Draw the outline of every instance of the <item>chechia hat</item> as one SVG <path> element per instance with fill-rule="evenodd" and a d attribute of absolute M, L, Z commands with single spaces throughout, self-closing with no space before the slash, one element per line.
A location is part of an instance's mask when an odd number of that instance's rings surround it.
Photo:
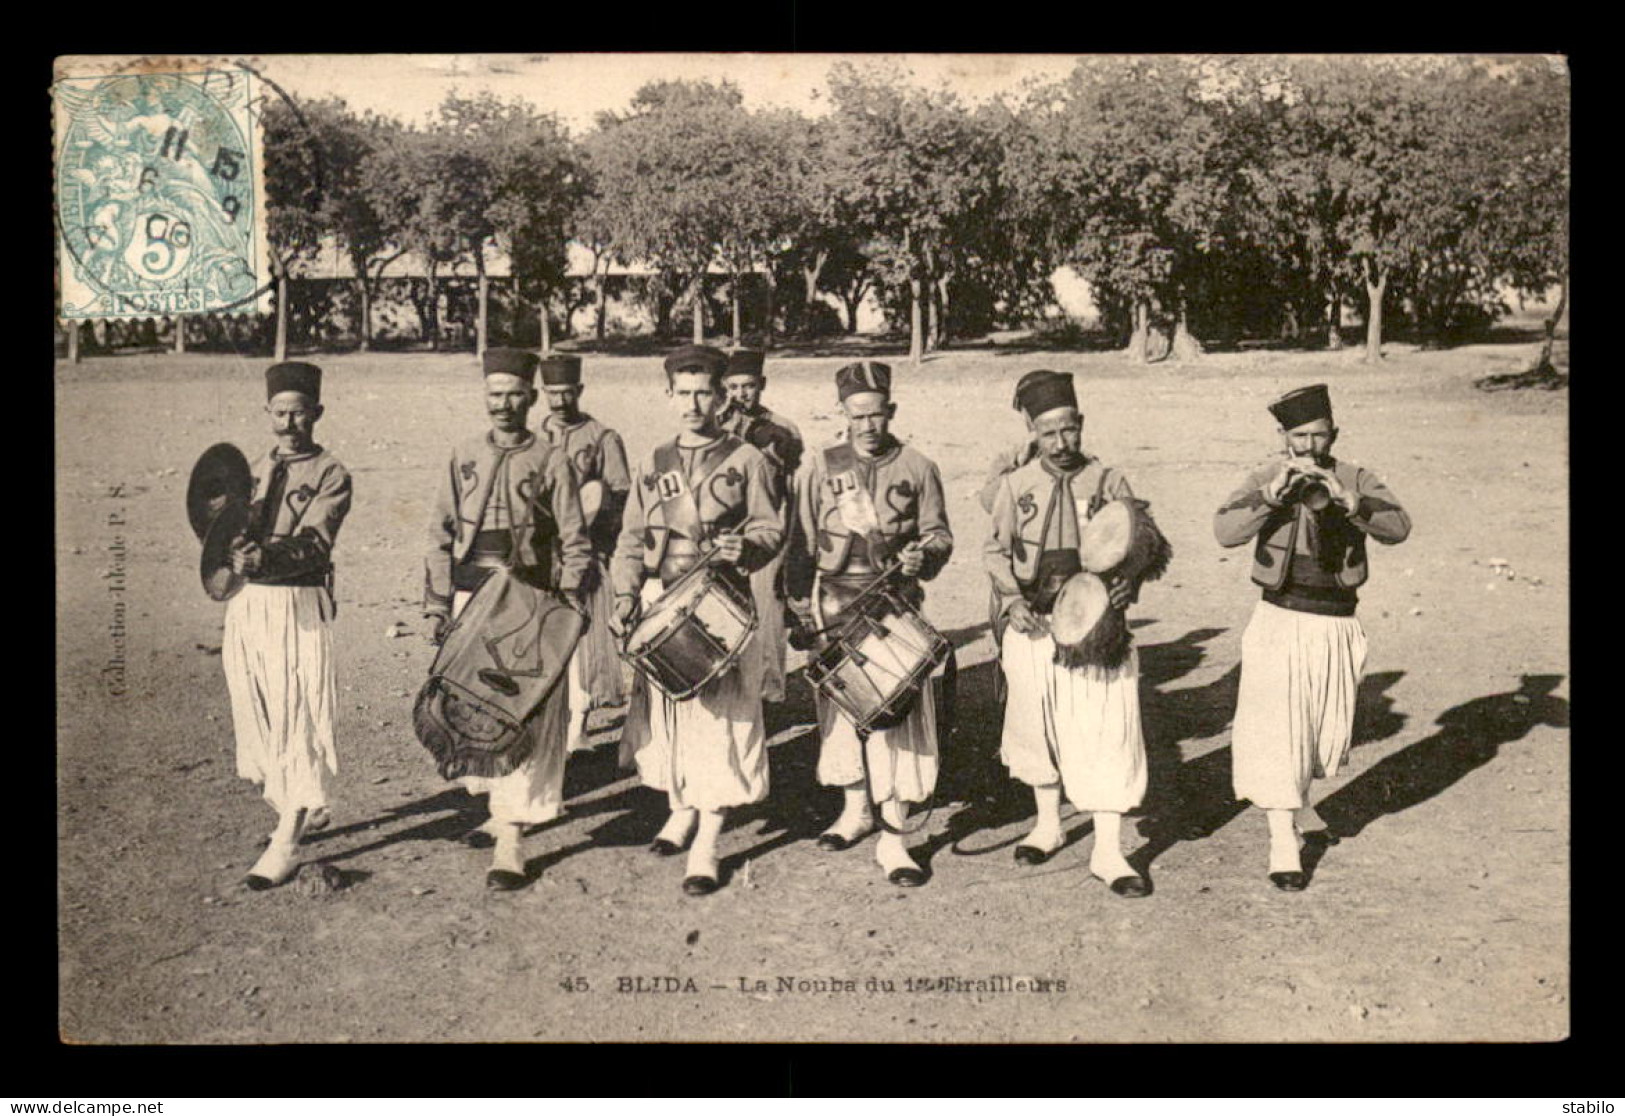
<path fill-rule="evenodd" d="M 702 345 L 686 345 L 665 356 L 664 367 L 669 376 L 681 373 L 700 373 L 714 376 L 724 374 L 730 360 L 726 353 L 713 347 Z"/>
<path fill-rule="evenodd" d="M 321 367 L 305 362 L 283 362 L 271 366 L 266 372 L 267 398 L 271 398 L 283 392 L 300 392 L 314 401 L 319 401 L 322 376 Z"/>
<path fill-rule="evenodd" d="M 1063 407 L 1077 408 L 1077 399 L 1073 384 L 1073 374 L 1040 369 L 1025 374 L 1017 384 L 1013 406 L 1026 414 L 1029 419 L 1035 419 L 1046 412 Z"/>
<path fill-rule="evenodd" d="M 749 375 L 761 377 L 766 355 L 762 350 L 748 349 L 736 349 L 727 354 L 728 363 L 725 374 L 729 376 L 738 375 Z"/>
<path fill-rule="evenodd" d="M 1332 420 L 1332 412 L 1328 389 L 1326 384 L 1315 384 L 1288 392 L 1269 405 L 1269 409 L 1284 430 L 1291 430 L 1320 419 Z"/>
<path fill-rule="evenodd" d="M 560 386 L 572 386 L 581 384 L 582 360 L 580 356 L 569 354 L 551 354 L 538 360 L 543 385 Z"/>
<path fill-rule="evenodd" d="M 877 392 L 889 396 L 891 387 L 892 375 L 890 366 L 876 361 L 860 361 L 841 367 L 835 377 L 839 400 L 844 400 L 851 395 L 866 392 Z"/>
<path fill-rule="evenodd" d="M 517 376 L 533 384 L 537 368 L 540 362 L 539 357 L 534 354 L 523 350 L 511 348 L 491 348 L 486 350 L 483 359 L 483 374 L 487 376 L 499 374 L 505 374 Z"/>

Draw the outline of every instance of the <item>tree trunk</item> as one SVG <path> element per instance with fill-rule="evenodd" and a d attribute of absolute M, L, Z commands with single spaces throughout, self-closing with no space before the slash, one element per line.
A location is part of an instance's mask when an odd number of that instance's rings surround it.
<path fill-rule="evenodd" d="M 439 313 L 435 263 L 431 258 L 427 270 L 427 300 L 426 304 L 428 311 L 423 327 L 428 331 L 431 349 L 438 352 L 440 347 Z"/>
<path fill-rule="evenodd" d="M 1181 294 L 1179 298 L 1174 332 L 1170 345 L 1170 354 L 1175 360 L 1180 362 L 1197 360 L 1205 351 L 1200 341 L 1189 331 L 1186 298 Z"/>
<path fill-rule="evenodd" d="M 1368 305 L 1366 347 L 1363 360 L 1367 363 L 1378 363 L 1382 358 L 1383 301 L 1388 280 L 1387 269 L 1367 263 L 1367 281 Z M 1375 281 L 1371 278 L 1375 273 Z"/>
<path fill-rule="evenodd" d="M 184 354 L 186 350 L 185 323 L 185 317 L 181 315 L 176 315 L 174 320 L 175 326 L 173 348 L 174 354 Z"/>
<path fill-rule="evenodd" d="M 80 334 L 81 328 L 79 320 L 68 320 L 66 324 L 67 332 L 67 356 L 70 363 L 75 365 L 80 363 Z"/>
<path fill-rule="evenodd" d="M 1148 301 L 1143 298 L 1136 298 L 1133 303 L 1132 318 L 1133 323 L 1130 339 L 1124 353 L 1129 358 L 1140 363 L 1148 363 L 1147 349 L 1149 336 L 1149 319 L 1150 309 Z"/>
<path fill-rule="evenodd" d="M 923 355 L 922 316 L 922 281 L 916 277 L 911 277 L 909 281 L 910 289 L 910 344 L 909 357 L 911 362 L 917 366 L 921 363 Z"/>
<path fill-rule="evenodd" d="M 365 353 L 370 351 L 372 330 L 371 321 L 371 300 L 369 284 L 366 278 L 363 276 L 358 279 L 360 306 L 360 326 L 359 351 Z"/>
<path fill-rule="evenodd" d="M 595 277 L 597 308 L 595 328 L 597 341 L 601 342 L 605 339 L 606 333 L 607 309 L 606 299 L 607 271 L 607 266 L 603 272 L 595 271 Z"/>
<path fill-rule="evenodd" d="M 1565 269 L 1560 284 L 1560 297 L 1558 303 L 1550 317 L 1544 323 L 1545 337 L 1537 370 L 1548 371 L 1553 370 L 1552 359 L 1555 343 L 1555 331 L 1566 308 L 1568 294 L 1569 278 L 1568 273 Z"/>
<path fill-rule="evenodd" d="M 765 271 L 765 294 L 766 310 L 765 323 L 763 329 L 763 352 L 770 351 L 773 346 L 775 327 L 776 299 L 776 279 L 770 263 Z"/>
<path fill-rule="evenodd" d="M 551 339 L 549 313 L 547 300 L 544 294 L 539 300 L 539 323 L 540 349 L 543 356 L 548 355 L 551 350 Z"/>
<path fill-rule="evenodd" d="M 939 321 L 938 302 L 935 281 L 926 281 L 924 285 L 924 294 L 926 306 L 926 321 L 923 341 L 925 351 L 930 352 L 936 348 L 939 331 Z"/>
<path fill-rule="evenodd" d="M 950 303 L 949 285 L 952 273 L 948 272 L 938 278 L 936 286 L 938 300 L 940 304 L 937 325 L 937 334 L 934 345 L 939 349 L 945 349 L 950 331 L 949 319 Z"/>
<path fill-rule="evenodd" d="M 849 297 L 843 293 L 842 297 L 846 310 L 846 333 L 851 334 L 857 333 L 857 315 L 862 296 L 861 293 L 854 297 Z"/>
<path fill-rule="evenodd" d="M 475 257 L 477 276 L 476 352 L 476 359 L 483 359 L 487 344 L 489 281 L 484 268 L 483 248 L 476 246 Z"/>
<path fill-rule="evenodd" d="M 285 269 L 279 268 L 276 271 L 276 318 L 274 348 L 274 361 L 281 362 L 287 359 L 288 348 L 287 344 L 288 322 L 288 280 Z"/>
<path fill-rule="evenodd" d="M 704 272 L 701 269 L 691 288 L 693 297 L 692 312 L 692 344 L 701 346 L 704 342 Z"/>
<path fill-rule="evenodd" d="M 803 331 L 810 331 L 813 326 L 813 308 L 817 300 L 817 285 L 820 274 L 830 255 L 826 249 L 815 252 L 812 265 L 802 269 L 805 285 L 804 309 L 802 327 Z"/>
<path fill-rule="evenodd" d="M 732 346 L 736 348 L 741 345 L 741 323 L 739 289 L 740 279 L 740 274 L 736 269 L 732 274 L 730 280 L 730 293 L 732 328 Z"/>
<path fill-rule="evenodd" d="M 1328 303 L 1326 341 L 1326 349 L 1335 351 L 1343 348 L 1341 333 L 1341 314 L 1342 308 L 1341 293 L 1334 287 L 1329 291 Z"/>

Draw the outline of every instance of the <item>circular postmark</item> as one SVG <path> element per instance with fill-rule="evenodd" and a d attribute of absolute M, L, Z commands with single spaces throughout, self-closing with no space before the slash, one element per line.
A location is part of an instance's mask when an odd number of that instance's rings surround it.
<path fill-rule="evenodd" d="M 245 71 L 211 70 L 201 73 L 137 73 L 60 80 L 55 89 L 66 118 L 58 136 L 56 194 L 62 239 L 75 282 L 63 284 L 63 315 L 121 316 L 205 312 L 242 304 L 260 285 L 255 230 L 259 216 L 253 169 L 255 136 L 247 125 L 248 75 Z"/>

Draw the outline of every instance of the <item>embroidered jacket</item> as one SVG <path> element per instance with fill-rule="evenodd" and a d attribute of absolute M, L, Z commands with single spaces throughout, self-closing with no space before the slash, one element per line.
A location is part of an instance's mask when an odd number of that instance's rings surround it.
<path fill-rule="evenodd" d="M 262 570 L 248 579 L 255 584 L 290 586 L 331 586 L 332 563 L 331 554 L 337 533 L 351 506 L 352 484 L 349 472 L 330 452 L 318 446 L 307 453 L 285 457 L 272 450 L 257 457 L 251 464 L 253 481 L 250 535 L 263 546 Z"/>
<path fill-rule="evenodd" d="M 796 426 L 787 419 L 765 407 L 760 407 L 754 415 L 732 410 L 725 423 L 725 429 L 761 451 L 767 459 L 776 482 L 773 495 L 776 502 L 781 502 L 792 493 L 792 482 L 800 466 L 804 450 L 804 442 Z"/>
<path fill-rule="evenodd" d="M 632 484 L 626 452 L 620 435 L 590 415 L 582 414 L 576 423 L 566 426 L 550 413 L 541 424 L 541 436 L 569 461 L 577 487 L 594 480 L 602 481 L 606 495 L 589 529 L 594 554 L 606 562 L 614 550 L 619 533 L 623 511 Z"/>
<path fill-rule="evenodd" d="M 1108 502 L 1133 496 L 1129 484 L 1120 472 L 1090 457 L 1079 471 L 1064 476 L 1052 471 L 1039 456 L 1001 477 L 992 504 L 992 532 L 984 548 L 984 563 L 993 587 L 993 619 L 996 632 L 1002 632 L 1002 624 L 1009 607 L 1019 599 L 1034 604 L 1060 587 L 1058 581 L 1081 568 L 1077 553 L 1080 529 Z"/>
<path fill-rule="evenodd" d="M 1358 497 L 1356 512 L 1351 515 L 1335 503 L 1317 515 L 1295 499 L 1283 505 L 1271 504 L 1262 491 L 1279 466 L 1279 456 L 1255 468 L 1217 511 L 1214 521 L 1215 534 L 1220 545 L 1234 548 L 1256 538 L 1251 579 L 1268 591 L 1287 590 L 1296 566 L 1297 580 L 1352 590 L 1367 581 L 1366 536 L 1387 544 L 1398 544 L 1408 536 L 1411 526 L 1409 516 L 1375 474 L 1348 462 L 1333 459 L 1332 468 L 1339 481 Z"/>
<path fill-rule="evenodd" d="M 743 536 L 744 548 L 739 570 L 747 574 L 767 564 L 784 542 L 781 515 L 771 500 L 771 471 L 764 455 L 732 434 L 725 433 L 702 447 L 680 447 L 674 439 L 660 445 L 638 463 L 611 565 L 611 582 L 617 595 L 636 595 L 647 577 L 659 575 L 664 585 L 686 571 L 718 533 L 733 531 Z"/>
<path fill-rule="evenodd" d="M 450 615 L 453 588 L 453 567 L 468 558 L 477 534 L 493 526 L 510 532 L 516 547 L 507 558 L 514 569 L 536 571 L 554 588 L 567 592 L 579 589 L 590 562 L 590 544 L 570 466 L 564 456 L 528 432 L 524 442 L 513 448 L 495 446 L 489 431 L 455 446 L 439 487 L 430 526 L 426 561 L 424 613 Z M 487 510 L 494 497 L 506 511 L 507 523 L 486 524 Z M 504 482 L 502 490 L 494 490 L 496 480 Z"/>
<path fill-rule="evenodd" d="M 845 571 L 859 548 L 864 563 L 877 571 L 909 542 L 919 541 L 925 554 L 919 580 L 933 580 L 948 561 L 954 547 L 940 474 L 936 464 L 911 447 L 896 442 L 879 457 L 863 458 L 849 443 L 840 442 L 823 448 L 811 461 L 800 488 L 794 538 L 786 562 L 787 594 L 797 601 L 810 599 L 815 576 L 837 577 Z M 877 521 L 872 525 L 850 522 L 855 510 L 847 493 L 861 487 Z M 876 545 L 885 553 L 872 553 Z"/>

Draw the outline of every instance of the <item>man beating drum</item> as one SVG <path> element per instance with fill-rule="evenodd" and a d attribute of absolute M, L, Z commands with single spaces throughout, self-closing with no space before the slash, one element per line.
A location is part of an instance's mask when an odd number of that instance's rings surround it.
<path fill-rule="evenodd" d="M 1094 840 L 1089 869 L 1121 896 L 1134 899 L 1149 894 L 1150 884 L 1129 865 L 1122 852 L 1121 817 L 1141 803 L 1147 779 L 1139 700 L 1137 652 L 1130 647 L 1119 666 L 1069 666 L 1057 661 L 1057 647 L 1047 619 L 1062 586 L 1084 568 L 1079 553 L 1081 530 L 1108 501 L 1133 498 L 1123 475 L 1082 451 L 1082 421 L 1070 375 L 1039 369 L 1018 382 L 1015 401 L 1037 443 L 1037 456 L 1000 478 L 992 504 L 993 533 L 985 548 L 985 563 L 994 587 L 993 624 L 1008 691 L 1000 756 L 1014 777 L 1034 788 L 1037 823 L 1014 852 L 1017 862 L 1031 866 L 1045 862 L 1065 842 L 1059 814 L 1062 791 L 1079 810 L 1093 814 Z M 1111 608 L 1125 610 L 1138 590 L 1132 579 L 1116 578 L 1107 583 Z"/>
<path fill-rule="evenodd" d="M 629 631 L 642 607 L 646 581 L 668 590 L 701 562 L 717 566 L 737 582 L 742 599 L 749 598 L 748 575 L 765 565 L 782 546 L 781 511 L 773 504 L 770 468 L 761 452 L 718 427 L 727 355 L 707 346 L 687 346 L 666 357 L 667 396 L 677 415 L 679 433 L 639 461 L 611 568 L 617 630 Z M 768 759 L 762 717 L 761 660 L 747 641 L 743 653 L 683 701 L 672 698 L 642 677 L 635 678 L 621 745 L 622 762 L 634 761 L 645 784 L 667 792 L 671 814 L 650 848 L 656 855 L 673 856 L 692 840 L 682 890 L 695 897 L 711 894 L 720 886 L 716 845 L 727 809 L 764 800 L 768 791 Z"/>
<path fill-rule="evenodd" d="M 1327 386 L 1319 383 L 1287 393 L 1268 407 L 1280 425 L 1285 452 L 1252 471 L 1215 514 L 1214 531 L 1221 546 L 1234 547 L 1256 539 L 1251 577 L 1264 591 L 1243 636 L 1241 677 L 1232 740 L 1234 794 L 1265 811 L 1269 829 L 1269 880 L 1282 891 L 1302 891 L 1307 884 L 1300 857 L 1300 821 L 1313 812 L 1307 797 L 1312 778 L 1333 775 L 1341 768 L 1351 743 L 1357 694 L 1367 650 L 1366 636 L 1356 613 L 1358 587 L 1367 580 L 1366 538 L 1393 545 L 1407 539 L 1411 525 L 1407 513 L 1375 474 L 1330 454 L 1337 437 Z"/>
<path fill-rule="evenodd" d="M 307 831 L 324 825 L 337 766 L 334 738 L 336 703 L 332 625 L 336 612 L 332 588 L 332 547 L 351 506 L 351 478 L 344 466 L 314 440 L 314 428 L 321 415 L 321 368 L 301 361 L 274 365 L 266 372 L 267 405 L 277 445 L 252 464 L 252 500 L 245 533 L 230 549 L 230 568 L 247 581 L 226 605 L 221 657 L 231 699 L 238 774 L 258 784 L 279 818 L 268 845 L 245 879 L 251 889 L 262 890 L 284 883 L 299 869 L 297 846 Z"/>
<path fill-rule="evenodd" d="M 798 497 L 797 529 L 787 561 L 787 589 L 800 626 L 805 630 L 827 629 L 841 620 L 843 611 L 896 560 L 900 595 L 916 610 L 925 596 L 918 582 L 934 578 L 951 556 L 953 545 L 938 466 L 889 432 L 897 407 L 891 400 L 891 370 L 884 364 L 867 361 L 844 366 L 836 374 L 836 387 L 847 425 L 847 440 L 826 447 L 813 458 Z M 903 804 L 925 802 L 933 792 L 938 772 L 937 709 L 928 683 L 900 724 L 862 734 L 822 692 L 816 698 L 821 737 L 818 776 L 820 783 L 844 788 L 842 813 L 818 839 L 818 847 L 831 851 L 847 850 L 875 828 L 871 801 L 880 807 L 884 831 L 876 844 L 876 859 L 892 884 L 910 887 L 922 884 L 926 877 L 902 840 Z"/>
<path fill-rule="evenodd" d="M 451 623 L 496 569 L 506 570 L 517 581 L 543 591 L 579 595 L 591 560 L 590 540 L 567 458 L 527 429 L 527 418 L 538 397 L 534 384 L 539 361 L 533 353 L 496 347 L 483 354 L 484 398 L 492 429 L 455 446 L 440 481 L 429 530 L 423 612 L 432 623 L 430 642 L 441 643 Z M 524 827 L 550 821 L 561 813 L 568 717 L 568 689 L 560 684 L 524 723 L 523 761 L 506 775 L 464 775 L 460 781 L 472 794 L 489 794 L 490 819 L 468 836 L 474 846 L 494 845 L 486 882 L 493 890 L 514 890 L 528 883 L 520 842 Z M 517 644 L 512 654 L 534 659 L 544 631 L 532 614 L 521 630 L 490 632 L 491 639 Z M 569 657 L 574 645 L 540 649 L 542 665 Z"/>

